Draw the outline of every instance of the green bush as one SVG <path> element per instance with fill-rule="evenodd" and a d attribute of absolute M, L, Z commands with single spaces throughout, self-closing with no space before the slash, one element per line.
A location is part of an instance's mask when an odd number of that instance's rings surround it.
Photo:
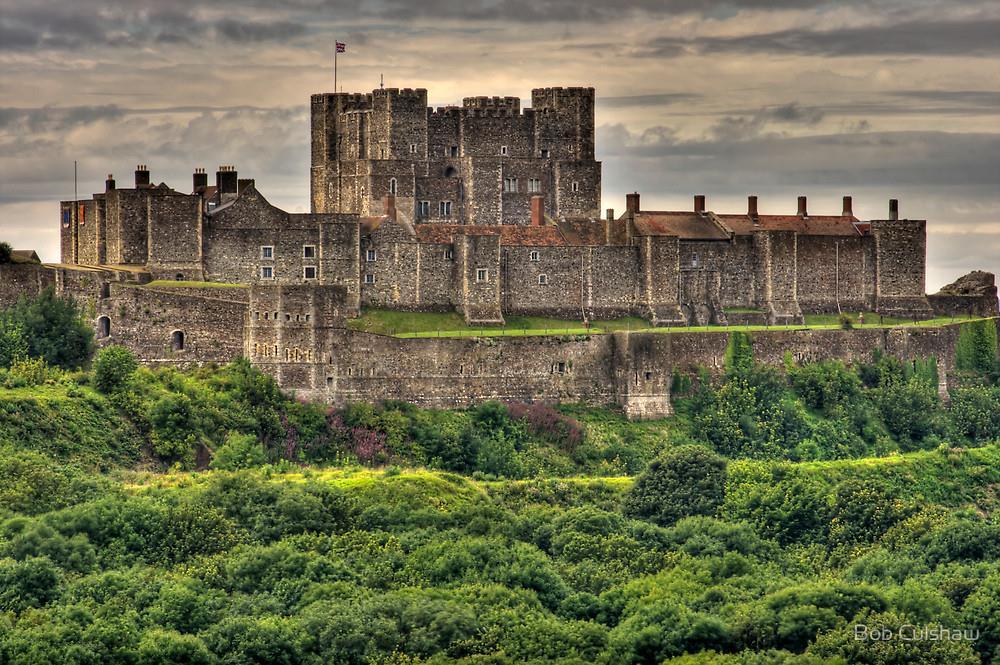
<path fill-rule="evenodd" d="M 0 242 L 0 264 L 7 264 L 11 262 L 13 249 L 9 243 L 5 242 Z"/>
<path fill-rule="evenodd" d="M 138 367 L 138 363 L 131 351 L 125 347 L 114 345 L 102 349 L 97 355 L 93 365 L 94 378 L 95 386 L 102 392 L 109 394 L 119 392 L 126 388 L 129 384 Z"/>
<path fill-rule="evenodd" d="M 34 299 L 21 298 L 15 305 L 0 314 L 0 329 L 20 328 L 28 344 L 28 356 L 42 358 L 49 364 L 65 369 L 73 369 L 81 366 L 89 360 L 93 347 L 93 330 L 83 321 L 81 309 L 73 299 L 58 297 L 50 286 Z"/>
<path fill-rule="evenodd" d="M 226 437 L 225 443 L 216 451 L 211 463 L 212 469 L 229 470 L 247 469 L 263 465 L 267 460 L 266 454 L 262 445 L 254 435 L 241 434 L 236 432 L 230 432 Z"/>
<path fill-rule="evenodd" d="M 625 514 L 635 518 L 646 519 L 660 525 L 669 525 L 685 517 L 715 514 L 724 499 L 726 476 L 726 460 L 714 453 L 699 446 L 685 446 L 669 451 L 655 461 L 637 479 L 632 489 L 625 498 L 624 507 Z"/>

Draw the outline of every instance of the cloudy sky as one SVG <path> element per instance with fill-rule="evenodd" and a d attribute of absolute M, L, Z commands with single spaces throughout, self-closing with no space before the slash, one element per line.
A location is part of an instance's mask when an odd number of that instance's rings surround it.
<path fill-rule="evenodd" d="M 332 89 L 332 43 L 335 37 L 349 46 L 340 60 L 339 82 L 345 91 L 371 91 L 383 74 L 387 86 L 428 88 L 431 105 L 455 104 L 468 95 L 515 95 L 530 99 L 531 87 L 586 84 L 597 88 L 597 152 L 604 165 L 604 207 L 623 208 L 626 191 L 639 190 L 646 209 L 690 209 L 693 193 L 707 194 L 710 208 L 724 213 L 744 210 L 746 194 L 759 194 L 762 213 L 794 212 L 796 195 L 806 194 L 812 213 L 839 212 L 841 195 L 852 194 L 859 217 L 884 217 L 888 198 L 900 198 L 901 215 L 929 220 L 929 290 L 977 267 L 1000 273 L 1000 5 L 994 0 L 486 0 L 268 0 L 196 2 L 189 0 L 0 0 L 0 239 L 38 250 L 45 260 L 58 260 L 57 201 L 73 196 L 73 160 L 78 160 L 80 195 L 100 190 L 109 171 L 127 186 L 136 163 L 149 164 L 154 178 L 186 191 L 193 168 L 235 164 L 273 203 L 295 212 L 308 210 L 308 95 Z"/>

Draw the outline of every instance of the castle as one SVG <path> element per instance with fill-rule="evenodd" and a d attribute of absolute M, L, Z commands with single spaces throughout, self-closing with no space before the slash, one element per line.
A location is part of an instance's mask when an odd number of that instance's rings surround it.
<path fill-rule="evenodd" d="M 211 185 L 205 169 L 195 169 L 189 194 L 152 182 L 148 167 L 137 166 L 133 187 L 120 188 L 110 174 L 102 194 L 60 204 L 61 262 L 28 275 L 14 272 L 7 283 L 28 292 L 50 283 L 91 303 L 99 340 L 128 345 L 148 363 L 223 362 L 242 355 L 277 377 L 283 387 L 334 402 L 391 397 L 434 404 L 462 403 L 487 398 L 617 401 L 633 416 L 669 413 L 669 378 L 678 358 L 719 366 L 718 341 L 708 356 L 680 352 L 678 335 L 587 336 L 583 339 L 402 340 L 352 331 L 345 323 L 366 308 L 459 312 L 470 325 L 502 325 L 506 316 L 541 315 L 583 321 L 640 315 L 653 326 L 802 323 L 804 314 L 866 311 L 917 319 L 934 314 L 925 292 L 926 221 L 900 218 L 895 199 L 885 219 L 859 220 L 847 196 L 838 215 L 814 215 L 802 196 L 793 215 L 760 215 L 754 195 L 741 213 L 713 212 L 704 196 L 694 196 L 691 211 L 643 210 L 639 193 L 628 194 L 622 214 L 600 213 L 601 164 L 595 160 L 593 88 L 545 88 L 532 91 L 532 108 L 521 109 L 518 98 L 466 97 L 462 107 L 427 108 L 427 91 L 389 88 L 366 94 L 325 94 L 312 96 L 311 213 L 296 215 L 276 208 L 232 166 L 220 166 Z M 795 353 L 808 357 L 836 352 L 846 343 L 835 338 Z M 892 339 L 873 337 L 870 344 L 891 351 Z M 870 353 L 872 346 L 843 353 Z"/>

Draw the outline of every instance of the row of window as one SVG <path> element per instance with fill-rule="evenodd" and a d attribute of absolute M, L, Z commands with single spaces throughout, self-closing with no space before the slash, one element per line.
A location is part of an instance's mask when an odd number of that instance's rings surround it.
<path fill-rule="evenodd" d="M 260 266 L 260 278 L 264 280 L 270 280 L 275 279 L 274 266 Z M 303 266 L 302 278 L 308 280 L 313 280 L 317 279 L 317 266 Z"/>
<path fill-rule="evenodd" d="M 256 311 L 254 313 L 256 321 L 265 320 L 270 320 L 279 321 L 279 313 L 277 312 L 265 312 Z M 310 318 L 310 314 L 295 314 L 295 321 L 298 322 L 304 321 L 309 322 Z M 289 313 L 285 313 L 285 319 L 288 323 L 292 321 L 292 315 Z"/>
<path fill-rule="evenodd" d="M 273 260 L 275 257 L 275 246 L 260 246 L 260 258 L 263 260 Z M 303 245 L 302 259 L 316 259 L 316 245 Z"/>
<path fill-rule="evenodd" d="M 477 269 L 476 274 L 476 282 L 484 283 L 489 281 L 489 271 L 486 269 Z M 376 278 L 374 274 L 369 273 L 364 275 L 364 285 L 374 285 L 376 282 Z M 547 274 L 539 274 L 536 282 L 540 285 L 549 285 Z"/>
<path fill-rule="evenodd" d="M 509 193 L 517 193 L 519 190 L 519 182 L 517 177 L 508 177 L 504 179 L 504 192 Z M 542 191 L 541 186 L 541 180 L 537 178 L 528 178 L 527 192 L 532 193 L 539 193 Z"/>
<path fill-rule="evenodd" d="M 452 201 L 439 201 L 438 212 L 438 217 L 450 217 L 452 214 Z M 417 211 L 418 217 L 425 218 L 430 216 L 430 201 L 424 200 L 418 201 Z"/>

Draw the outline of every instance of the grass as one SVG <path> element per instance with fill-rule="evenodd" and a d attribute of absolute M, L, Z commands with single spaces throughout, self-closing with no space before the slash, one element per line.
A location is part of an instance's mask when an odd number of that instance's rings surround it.
<path fill-rule="evenodd" d="M 883 317 L 881 320 L 879 314 L 872 312 L 864 312 L 865 327 L 869 327 L 869 324 L 876 324 L 881 323 L 885 325 L 895 325 L 907 323 L 912 323 L 912 319 L 896 317 Z M 840 314 L 832 313 L 826 314 L 808 314 L 804 315 L 806 324 L 811 325 L 840 325 Z M 852 312 L 844 312 L 849 316 L 856 327 L 858 327 L 858 315 Z"/>
<path fill-rule="evenodd" d="M 194 281 L 156 280 L 154 280 L 142 286 L 151 287 L 157 287 L 161 288 L 165 287 L 184 288 L 249 288 L 246 284 L 216 282 Z"/>

